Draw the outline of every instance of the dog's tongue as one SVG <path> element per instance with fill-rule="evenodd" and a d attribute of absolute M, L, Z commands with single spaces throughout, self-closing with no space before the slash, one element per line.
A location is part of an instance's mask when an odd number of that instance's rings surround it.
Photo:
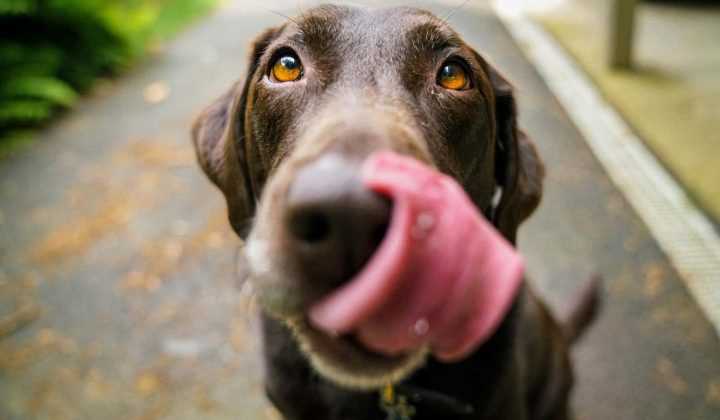
<path fill-rule="evenodd" d="M 381 152 L 370 157 L 363 168 L 364 181 L 369 188 L 393 200 L 392 219 L 385 238 L 372 258 L 356 277 L 311 307 L 309 315 L 314 326 L 331 334 L 352 333 L 369 349 L 389 355 L 404 353 L 425 345 L 441 360 L 452 361 L 465 357 L 493 333 L 509 309 L 522 281 L 523 269 L 522 259 L 506 240 L 483 218 L 458 184 L 452 179 L 412 159 L 387 152 Z"/>

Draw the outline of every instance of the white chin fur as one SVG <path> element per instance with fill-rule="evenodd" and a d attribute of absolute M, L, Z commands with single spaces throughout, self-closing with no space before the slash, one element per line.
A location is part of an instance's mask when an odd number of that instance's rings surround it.
<path fill-rule="evenodd" d="M 309 360 L 314 369 L 320 374 L 336 384 L 350 389 L 367 390 L 378 389 L 390 383 L 401 382 L 426 362 L 428 352 L 425 347 L 403 356 L 389 357 L 378 355 L 362 350 L 355 345 L 341 338 L 332 337 L 322 333 L 310 327 L 305 319 L 294 319 L 285 321 L 292 331 L 300 346 L 301 351 Z"/>

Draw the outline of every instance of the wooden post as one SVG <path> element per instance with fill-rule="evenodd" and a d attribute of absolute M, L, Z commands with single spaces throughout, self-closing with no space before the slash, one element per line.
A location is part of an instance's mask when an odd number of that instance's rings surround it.
<path fill-rule="evenodd" d="M 613 0 L 611 16 L 610 47 L 610 64 L 612 68 L 626 70 L 632 68 L 632 57 L 635 14 L 635 10 L 638 2 L 637 0 Z"/>

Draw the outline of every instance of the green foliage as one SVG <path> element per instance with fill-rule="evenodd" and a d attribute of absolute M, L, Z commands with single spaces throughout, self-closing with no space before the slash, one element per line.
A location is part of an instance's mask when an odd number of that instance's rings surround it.
<path fill-rule="evenodd" d="M 210 9 L 218 0 L 0 0 L 0 139 L 13 137 L 14 133 L 27 133 L 27 128 L 37 126 L 63 109 L 71 107 L 77 99 L 78 95 L 89 88 L 98 76 L 111 75 L 126 68 L 134 59 L 143 54 L 149 44 L 165 39 L 194 17 Z"/>

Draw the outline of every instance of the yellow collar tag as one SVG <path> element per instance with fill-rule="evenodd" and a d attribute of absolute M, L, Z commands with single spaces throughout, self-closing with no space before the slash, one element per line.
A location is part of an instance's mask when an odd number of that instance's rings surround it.
<path fill-rule="evenodd" d="M 386 420 L 411 420 L 416 412 L 415 407 L 408 403 L 406 397 L 401 395 L 396 395 L 396 394 L 393 384 L 388 384 L 380 390 L 380 406 L 387 415 Z"/>

